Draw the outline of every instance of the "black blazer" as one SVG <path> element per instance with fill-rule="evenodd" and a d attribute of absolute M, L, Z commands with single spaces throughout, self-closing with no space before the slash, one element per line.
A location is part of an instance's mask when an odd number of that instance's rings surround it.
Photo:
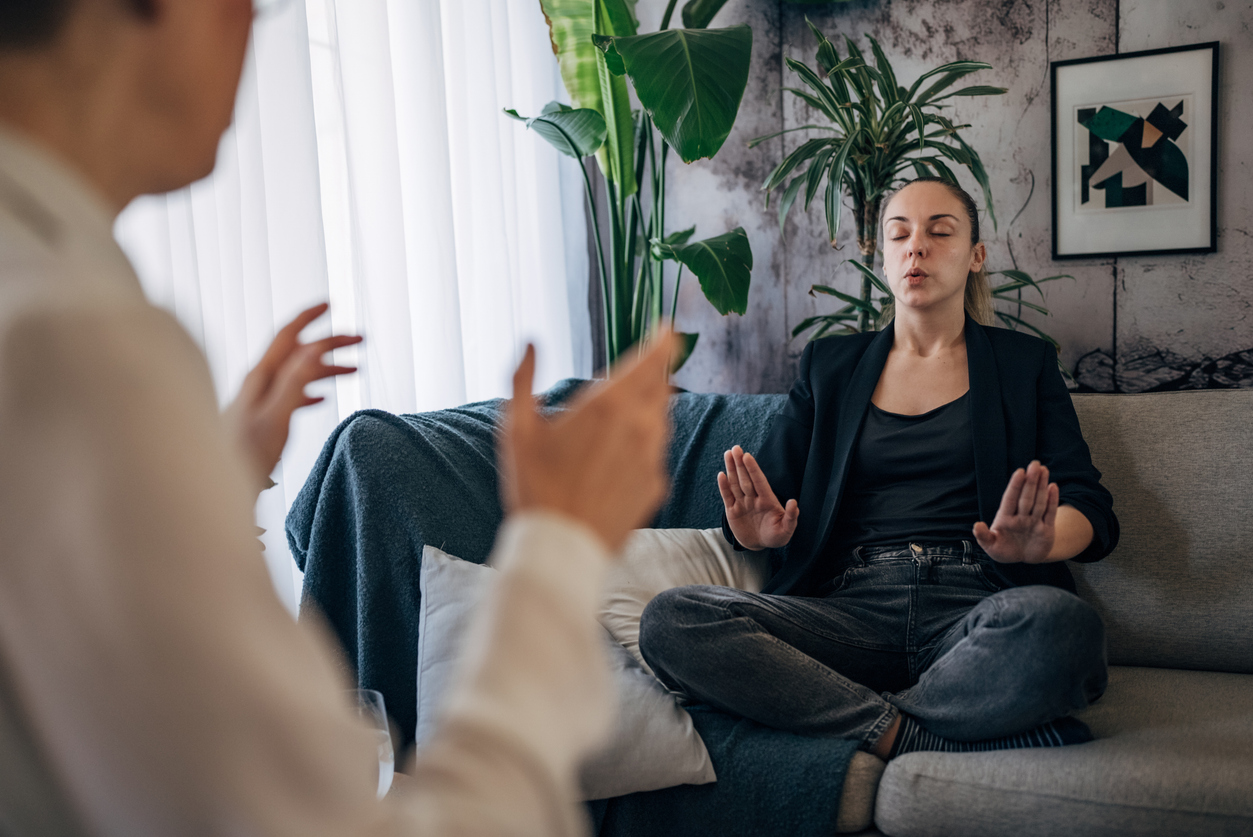
<path fill-rule="evenodd" d="M 982 326 L 967 317 L 965 329 L 971 396 L 969 400 L 980 520 L 991 524 L 1012 471 L 1036 459 L 1049 468 L 1051 481 L 1058 483 L 1061 503 L 1072 505 L 1086 516 L 1094 530 L 1093 542 L 1073 561 L 1098 561 L 1114 549 L 1120 533 L 1110 494 L 1100 483 L 1100 472 L 1093 466 L 1071 400 L 1058 369 L 1055 350 L 1047 342 L 1022 333 Z M 780 502 L 796 498 L 801 513 L 791 542 L 774 557 L 776 570 L 763 592 L 807 596 L 831 578 L 836 568 L 824 561 L 856 441 L 895 336 L 891 324 L 881 332 L 812 340 L 801 357 L 799 375 L 782 410 L 776 415 L 757 458 Z M 1010 584 L 1047 584 L 1074 591 L 1074 583 L 1065 562 L 998 565 Z M 723 528 L 728 541 L 738 546 L 723 516 Z"/>

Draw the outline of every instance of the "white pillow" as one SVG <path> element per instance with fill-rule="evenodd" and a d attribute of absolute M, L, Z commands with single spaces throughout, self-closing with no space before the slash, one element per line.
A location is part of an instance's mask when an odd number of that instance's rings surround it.
<path fill-rule="evenodd" d="M 618 716 L 616 729 L 608 745 L 585 761 L 579 774 L 585 799 L 599 799 L 684 784 L 703 784 L 715 781 L 715 773 L 706 748 L 690 718 L 660 682 L 640 668 L 627 651 L 606 635 L 605 640 L 618 694 Z M 469 619 L 486 595 L 496 570 L 453 557 L 429 545 L 424 550 L 420 575 L 421 597 L 419 629 L 416 742 L 420 745 L 433 733 L 440 700 L 445 693 Z"/>
<path fill-rule="evenodd" d="M 653 672 L 639 652 L 639 622 L 645 606 L 660 592 L 674 587 L 690 585 L 716 585 L 759 593 L 771 573 L 768 552 L 736 551 L 725 539 L 720 529 L 640 529 L 632 534 L 619 561 L 611 568 L 606 586 L 606 594 L 598 617 L 601 623 L 647 672 Z"/>

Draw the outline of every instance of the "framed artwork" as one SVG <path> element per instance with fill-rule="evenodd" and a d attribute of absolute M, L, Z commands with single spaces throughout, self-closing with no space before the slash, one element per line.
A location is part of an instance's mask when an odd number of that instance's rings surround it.
<path fill-rule="evenodd" d="M 1210 43 L 1051 63 L 1052 109 L 1053 259 L 1212 252 L 1216 250 L 1217 110 L 1219 43 Z"/>

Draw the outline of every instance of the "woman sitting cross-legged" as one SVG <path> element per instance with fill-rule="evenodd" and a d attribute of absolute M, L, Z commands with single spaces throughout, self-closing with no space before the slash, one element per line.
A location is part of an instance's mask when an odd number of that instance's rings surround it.
<path fill-rule="evenodd" d="M 725 506 L 724 533 L 738 548 L 787 548 L 763 594 L 706 586 L 677 587 L 653 599 L 641 621 L 640 650 L 663 682 L 691 698 L 776 728 L 809 735 L 858 739 L 862 750 L 887 758 L 917 750 L 966 751 L 1071 744 L 1092 739 L 1088 727 L 1068 716 L 1101 696 L 1107 681 L 1103 625 L 1097 613 L 1078 597 L 1064 560 L 1095 561 L 1110 553 L 1119 537 L 1110 494 L 1100 483 L 1050 345 L 1034 337 L 994 327 L 976 208 L 968 193 L 943 181 L 922 178 L 897 191 L 883 211 L 886 276 L 894 297 L 894 320 L 880 332 L 811 341 L 801 358 L 800 373 L 757 458 L 734 447 L 717 479 Z"/>

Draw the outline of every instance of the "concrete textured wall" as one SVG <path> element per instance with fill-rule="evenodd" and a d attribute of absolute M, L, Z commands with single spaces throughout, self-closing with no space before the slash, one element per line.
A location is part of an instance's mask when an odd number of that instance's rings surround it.
<path fill-rule="evenodd" d="M 1062 360 L 1072 371 L 1083 358 L 1089 386 L 1137 392 L 1152 387 L 1253 385 L 1253 307 L 1253 141 L 1253 96 L 1244 87 L 1253 82 L 1253 2 L 1230 0 L 866 0 L 814 5 L 795 5 L 768 0 L 730 0 L 713 25 L 747 22 L 754 30 L 753 68 L 736 127 L 717 158 L 688 166 L 673 161 L 669 171 L 668 220 L 673 230 L 695 223 L 700 238 L 742 225 L 749 234 L 756 260 L 747 316 L 719 317 L 691 280 L 681 290 L 679 328 L 701 333 L 700 345 L 675 382 L 694 391 L 784 392 L 791 383 L 804 338 L 791 339 L 791 327 L 810 314 L 833 310 L 832 302 L 807 294 L 816 281 L 853 292 L 860 284 L 843 259 L 856 257 L 850 213 L 846 207 L 839 251 L 828 246 L 819 200 L 808 215 L 795 209 L 781 238 L 773 205 L 767 210 L 760 186 L 775 163 L 807 137 L 800 131 L 748 150 L 748 139 L 815 120 L 807 107 L 780 88 L 800 83 L 782 64 L 788 55 L 813 64 L 814 41 L 805 24 L 806 15 L 833 40 L 849 35 L 868 53 L 867 33 L 880 41 L 904 84 L 938 63 L 977 58 L 994 66 L 968 79 L 1010 88 L 1005 96 L 957 100 L 956 117 L 974 126 L 965 133 L 989 170 L 999 228 L 986 228 L 991 269 L 1017 267 L 1038 277 L 1067 272 L 1076 278 L 1050 284 L 1046 301 L 1054 316 L 1034 319 L 1063 344 Z M 1221 41 L 1218 252 L 1213 254 L 1053 262 L 1051 258 L 1050 102 L 1049 61 L 1211 41 Z M 656 30 L 664 0 L 639 0 L 642 31 Z M 976 197 L 975 183 L 962 170 L 959 176 Z"/>

